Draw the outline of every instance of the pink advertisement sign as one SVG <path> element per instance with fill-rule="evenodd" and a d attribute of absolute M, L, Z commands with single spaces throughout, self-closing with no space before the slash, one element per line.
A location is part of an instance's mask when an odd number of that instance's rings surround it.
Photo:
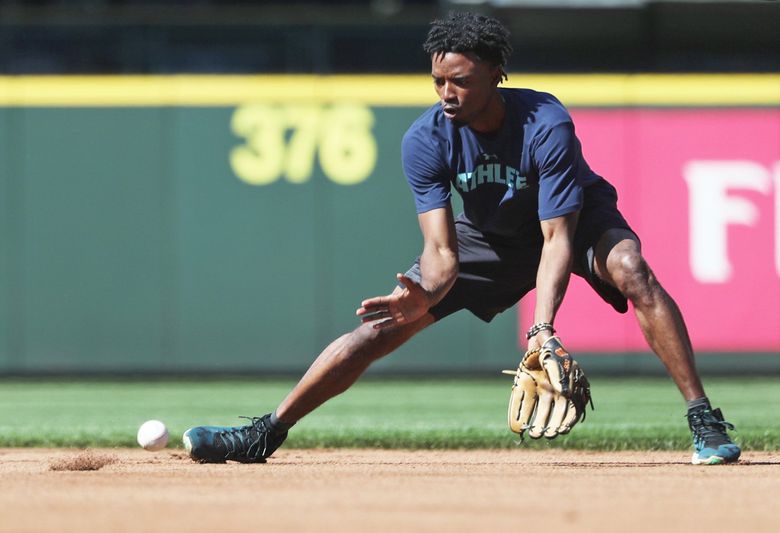
<path fill-rule="evenodd" d="M 642 240 L 644 254 L 659 280 L 680 306 L 687 323 L 695 349 L 706 351 L 780 351 L 780 109 L 642 109 L 638 110 L 576 110 L 572 112 L 586 158 L 593 169 L 615 185 L 619 193 L 619 207 Z M 600 352 L 649 350 L 631 308 L 626 316 L 615 313 L 609 305 L 601 301 L 584 281 L 574 275 L 555 325 L 571 350 Z M 534 298 L 532 293 L 521 302 L 520 332 L 530 325 Z"/>

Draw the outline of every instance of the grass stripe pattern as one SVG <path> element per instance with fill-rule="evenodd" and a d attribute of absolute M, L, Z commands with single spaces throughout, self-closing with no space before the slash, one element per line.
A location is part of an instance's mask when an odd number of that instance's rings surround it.
<path fill-rule="evenodd" d="M 411 449 L 562 448 L 596 450 L 687 450 L 691 445 L 683 401 L 670 379 L 591 379 L 595 407 L 571 434 L 548 441 L 520 440 L 507 429 L 506 415 L 511 379 L 383 379 L 375 376 L 367 378 L 305 418 L 291 432 L 285 448 L 373 447 Z M 244 423 L 237 415 L 256 416 L 270 411 L 294 385 L 294 380 L 168 380 L 128 381 L 80 380 L 8 380 L 0 380 L 0 447 L 133 447 L 137 429 L 146 419 L 161 419 L 171 431 L 171 446 L 181 446 L 181 432 L 194 425 L 238 425 Z M 715 406 L 722 407 L 726 419 L 738 427 L 731 437 L 746 450 L 780 451 L 780 378 L 709 379 L 704 383 Z"/>

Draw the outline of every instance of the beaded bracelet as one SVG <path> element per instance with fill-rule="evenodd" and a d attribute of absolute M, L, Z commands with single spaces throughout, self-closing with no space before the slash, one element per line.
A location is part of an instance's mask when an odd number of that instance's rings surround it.
<path fill-rule="evenodd" d="M 556 332 L 551 323 L 539 323 L 534 325 L 527 331 L 527 338 L 529 340 L 543 330 L 549 330 L 553 334 Z"/>

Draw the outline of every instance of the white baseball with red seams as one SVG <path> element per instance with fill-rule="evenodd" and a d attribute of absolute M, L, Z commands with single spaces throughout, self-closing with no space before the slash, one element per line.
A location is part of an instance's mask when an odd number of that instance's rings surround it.
<path fill-rule="evenodd" d="M 164 423 L 158 420 L 150 420 L 143 423 L 140 427 L 137 434 L 137 440 L 140 446 L 149 451 L 157 451 L 163 449 L 167 445 L 169 437 L 168 431 Z"/>

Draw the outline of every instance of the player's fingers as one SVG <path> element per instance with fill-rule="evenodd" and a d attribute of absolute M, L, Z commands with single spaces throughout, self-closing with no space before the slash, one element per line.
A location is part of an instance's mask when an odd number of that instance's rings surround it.
<path fill-rule="evenodd" d="M 356 315 L 361 316 L 372 314 L 380 312 L 387 312 L 389 309 L 387 305 L 375 305 L 373 306 L 365 306 L 361 307 L 356 310 Z"/>
<path fill-rule="evenodd" d="M 391 315 L 388 310 L 379 310 L 371 312 L 358 313 L 363 323 L 369 322 L 381 319 L 387 318 Z"/>
<path fill-rule="evenodd" d="M 361 307 L 356 310 L 356 315 L 361 316 L 381 312 L 386 312 L 391 313 L 393 305 L 392 299 L 388 297 L 382 297 L 384 298 L 370 301 L 365 301 Z"/>
<path fill-rule="evenodd" d="M 361 307 L 368 309 L 378 306 L 383 306 L 381 305 L 387 306 L 390 300 L 390 296 L 378 296 L 361 301 Z"/>

